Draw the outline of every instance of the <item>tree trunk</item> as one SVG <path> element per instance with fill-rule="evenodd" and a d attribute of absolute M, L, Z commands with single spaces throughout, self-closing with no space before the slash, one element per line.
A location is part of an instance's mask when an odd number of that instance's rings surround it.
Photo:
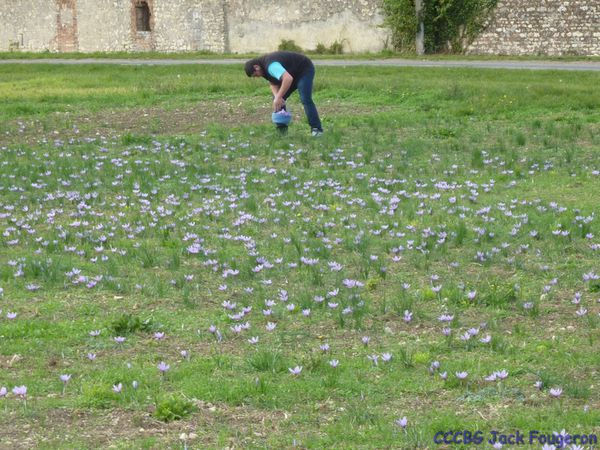
<path fill-rule="evenodd" d="M 423 0 L 415 0 L 415 10 L 417 21 L 417 30 L 415 42 L 417 55 L 423 55 L 425 52 L 424 37 L 425 37 L 424 33 L 423 10 Z"/>

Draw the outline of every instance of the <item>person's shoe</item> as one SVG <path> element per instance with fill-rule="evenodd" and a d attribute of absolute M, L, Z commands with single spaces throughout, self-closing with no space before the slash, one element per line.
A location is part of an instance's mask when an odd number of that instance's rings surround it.
<path fill-rule="evenodd" d="M 311 134 L 313 137 L 317 137 L 322 136 L 323 132 L 323 130 L 321 129 L 314 128 L 311 130 Z"/>

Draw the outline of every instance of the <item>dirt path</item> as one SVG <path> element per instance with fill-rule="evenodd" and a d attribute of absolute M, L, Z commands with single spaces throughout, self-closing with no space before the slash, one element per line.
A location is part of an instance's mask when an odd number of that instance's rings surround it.
<path fill-rule="evenodd" d="M 316 66 L 377 66 L 400 67 L 463 67 L 497 69 L 546 70 L 589 71 L 600 71 L 600 61 L 527 61 L 505 60 L 420 60 L 393 58 L 389 59 L 341 59 L 337 60 L 323 59 L 313 59 Z M 211 64 L 219 65 L 228 64 L 242 64 L 244 59 L 225 58 L 221 59 L 192 59 L 188 60 L 170 59 L 150 59 L 146 60 L 136 59 L 94 59 L 90 58 L 82 59 L 75 59 L 44 58 L 40 59 L 14 59 L 0 60 L 0 64 L 105 64 L 128 65 L 178 65 Z"/>

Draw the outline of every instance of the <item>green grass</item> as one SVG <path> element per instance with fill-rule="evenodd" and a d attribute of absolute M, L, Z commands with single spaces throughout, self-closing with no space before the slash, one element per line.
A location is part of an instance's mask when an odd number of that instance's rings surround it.
<path fill-rule="evenodd" d="M 279 136 L 270 124 L 268 86 L 245 76 L 240 66 L 6 65 L 0 68 L 0 223 L 0 382 L 10 393 L 0 400 L 1 445 L 43 448 L 227 448 L 435 448 L 434 434 L 450 430 L 493 431 L 600 433 L 598 383 L 600 320 L 598 252 L 600 248 L 597 193 L 600 188 L 600 98 L 597 73 L 424 68 L 318 67 L 314 96 L 326 130 L 321 139 L 311 139 L 296 95 L 289 102 L 295 117 L 287 137 Z M 485 377 L 504 369 L 509 373 L 505 381 L 486 381 Z M 26 402 L 10 391 L 27 385 Z M 563 389 L 559 399 L 549 395 L 553 388 Z M 157 366 L 162 362 L 170 366 L 162 376 Z M 406 430 L 395 422 L 406 415 Z"/>

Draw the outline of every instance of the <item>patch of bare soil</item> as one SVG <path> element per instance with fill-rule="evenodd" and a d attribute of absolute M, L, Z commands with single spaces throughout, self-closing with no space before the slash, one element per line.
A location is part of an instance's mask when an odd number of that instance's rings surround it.
<path fill-rule="evenodd" d="M 220 100 L 218 101 L 206 101 L 184 108 L 167 109 L 160 107 L 102 110 L 96 113 L 79 114 L 58 112 L 41 120 L 33 119 L 17 120 L 4 126 L 5 131 L 0 134 L 0 146 L 20 143 L 34 145 L 41 142 L 66 141 L 70 139 L 99 137 L 110 138 L 124 134 L 141 135 L 167 135 L 190 134 L 201 132 L 211 125 L 216 125 L 234 128 L 241 125 L 251 125 L 270 124 L 271 107 L 268 100 L 256 106 L 248 101 L 238 102 Z M 357 108 L 356 105 L 335 104 L 328 102 L 318 106 L 322 117 L 340 115 L 358 115 L 368 113 L 370 108 Z M 303 107 L 298 103 L 294 103 L 292 109 L 295 123 L 300 124 L 304 119 Z"/>
<path fill-rule="evenodd" d="M 14 413 L 9 413 L 9 418 L 0 429 L 0 449 L 10 449 L 14 450 L 38 448 L 135 448 L 143 442 L 156 449 L 183 448 L 184 441 L 189 448 L 212 448 L 216 445 L 217 429 L 228 430 L 228 448 L 243 448 L 250 445 L 260 445 L 270 433 L 280 431 L 290 416 L 284 411 L 260 410 L 247 406 L 232 407 L 193 400 L 198 410 L 186 419 L 167 423 L 158 420 L 152 416 L 152 411 L 135 411 L 119 409 L 99 410 L 54 409 L 41 412 L 32 411 L 24 418 Z"/>

